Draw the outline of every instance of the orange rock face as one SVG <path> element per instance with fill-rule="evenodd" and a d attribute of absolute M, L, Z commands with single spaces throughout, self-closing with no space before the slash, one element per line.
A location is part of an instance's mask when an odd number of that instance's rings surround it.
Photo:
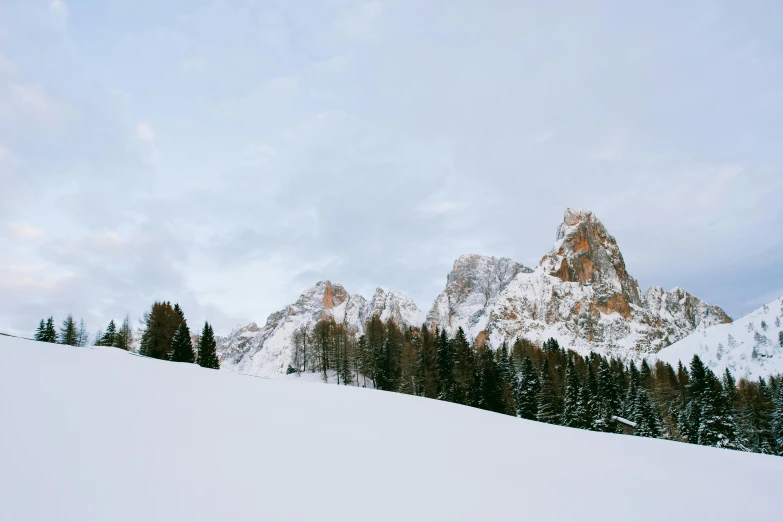
<path fill-rule="evenodd" d="M 605 314 L 618 313 L 628 320 L 631 316 L 631 312 L 629 304 L 622 294 L 615 294 L 604 302 L 597 302 L 596 307 Z"/>
<path fill-rule="evenodd" d="M 336 288 L 329 282 L 327 282 L 326 287 L 322 301 L 323 306 L 327 309 L 331 309 L 345 302 L 349 298 L 347 293 L 340 285 Z"/>

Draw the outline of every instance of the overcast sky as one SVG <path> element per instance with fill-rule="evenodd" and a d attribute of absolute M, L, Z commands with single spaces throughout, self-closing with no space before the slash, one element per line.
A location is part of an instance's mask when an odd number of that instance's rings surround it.
<path fill-rule="evenodd" d="M 559 2 L 411 0 L 401 1 L 1 0 L 0 5 L 0 331 L 30 335 L 43 315 L 84 317 L 92 331 L 129 313 L 135 321 L 156 298 L 181 303 L 192 325 L 209 318 L 221 335 L 247 319 L 261 323 L 321 278 L 370 297 L 376 286 L 407 293 L 426 311 L 443 287 L 454 259 L 463 252 L 507 256 L 533 267 L 551 246 L 567 205 L 593 209 L 618 241 L 630 272 L 643 285 L 680 286 L 737 317 L 783 294 L 783 12 L 782 2 Z"/>

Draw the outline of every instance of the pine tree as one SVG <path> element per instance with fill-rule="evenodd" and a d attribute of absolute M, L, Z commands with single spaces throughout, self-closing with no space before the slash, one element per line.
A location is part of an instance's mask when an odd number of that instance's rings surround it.
<path fill-rule="evenodd" d="M 193 363 L 195 359 L 189 329 L 183 321 L 179 326 L 171 342 L 171 354 L 170 361 L 179 362 Z"/>
<path fill-rule="evenodd" d="M 618 391 L 610 366 L 606 359 L 602 357 L 599 367 L 597 378 L 597 389 L 596 398 L 597 406 L 595 427 L 600 431 L 616 431 L 615 424 L 612 418 L 620 413 L 620 403 Z"/>
<path fill-rule="evenodd" d="M 737 442 L 735 421 L 729 410 L 724 392 L 720 382 L 711 370 L 707 369 L 705 373 L 705 385 L 701 395 L 701 403 L 700 422 L 698 428 L 698 443 L 702 445 L 721 447 L 733 449 L 741 449 Z"/>
<path fill-rule="evenodd" d="M 435 341 L 430 330 L 426 325 L 422 325 L 421 330 L 421 335 L 418 368 L 420 387 L 420 394 L 429 398 L 437 398 L 438 394 L 438 374 Z"/>
<path fill-rule="evenodd" d="M 649 437 L 660 437 L 661 433 L 661 425 L 657 414 L 654 409 L 647 389 L 641 386 L 637 389 L 633 411 L 631 418 L 636 424 L 634 435 Z"/>
<path fill-rule="evenodd" d="M 584 396 L 581 392 L 581 384 L 575 368 L 573 357 L 569 357 L 566 369 L 565 380 L 565 389 L 564 406 L 562 424 L 571 427 L 583 428 L 582 419 L 579 414 L 580 406 L 580 396 Z"/>
<path fill-rule="evenodd" d="M 186 324 L 187 326 L 187 322 L 184 313 L 182 309 L 178 304 L 176 302 L 173 308 L 174 312 L 180 317 L 182 323 Z"/>
<path fill-rule="evenodd" d="M 174 310 L 169 302 L 155 302 L 152 306 L 149 312 L 145 313 L 144 318 L 145 328 L 141 339 L 140 354 L 149 357 L 170 360 L 171 342 L 180 325 L 183 324 L 181 313 Z"/>
<path fill-rule="evenodd" d="M 652 381 L 652 374 L 650 366 L 648 364 L 646 359 L 643 359 L 639 370 L 639 386 L 640 386 L 649 391 L 651 389 Z"/>
<path fill-rule="evenodd" d="M 500 384 L 505 406 L 505 412 L 510 415 L 516 416 L 517 412 L 516 401 L 515 395 L 518 384 L 516 376 L 516 371 L 513 367 L 513 361 L 509 355 L 507 343 L 504 341 L 499 351 L 498 364 L 499 373 L 501 378 Z"/>
<path fill-rule="evenodd" d="M 44 332 L 44 336 L 43 341 L 50 343 L 58 343 L 58 335 L 54 325 L 54 321 L 52 315 L 47 319 Z"/>
<path fill-rule="evenodd" d="M 44 319 L 41 320 L 34 336 L 35 341 L 45 342 L 46 338 L 46 324 Z"/>
<path fill-rule="evenodd" d="M 107 346 L 112 347 L 116 345 L 117 339 L 117 331 L 115 323 L 112 319 L 107 327 L 100 342 L 100 346 Z"/>
<path fill-rule="evenodd" d="M 482 348 L 479 353 L 478 358 L 478 407 L 490 411 L 501 413 L 506 413 L 506 403 L 502 388 L 502 377 L 494 356 L 491 350 L 487 348 Z"/>
<path fill-rule="evenodd" d="M 771 430 L 775 441 L 777 445 L 777 454 L 783 456 L 783 377 L 779 377 L 773 396 L 773 409 L 771 417 Z"/>
<path fill-rule="evenodd" d="M 548 359 L 544 359 L 540 372 L 540 387 L 538 395 L 538 408 L 537 421 L 553 424 L 559 424 L 561 419 L 556 403 L 556 393 L 554 380 L 549 368 L 549 363 Z"/>
<path fill-rule="evenodd" d="M 60 331 L 60 344 L 66 345 L 77 346 L 78 343 L 77 328 L 72 316 L 69 314 L 63 322 Z"/>
<path fill-rule="evenodd" d="M 439 391 L 438 396 L 439 400 L 452 401 L 455 395 L 455 387 L 456 385 L 453 373 L 454 365 L 454 357 L 452 349 L 453 345 L 448 338 L 445 329 L 440 331 L 438 340 L 436 356 L 438 371 Z"/>
<path fill-rule="evenodd" d="M 77 346 L 86 346 L 89 342 L 89 335 L 83 318 L 81 318 L 77 330 Z"/>
<path fill-rule="evenodd" d="M 703 395 L 707 385 L 707 370 L 698 355 L 694 355 L 690 367 L 685 393 L 685 403 L 684 410 L 680 413 L 679 423 L 680 429 L 687 442 L 698 443 L 698 434 L 702 419 L 703 401 Z"/>
<path fill-rule="evenodd" d="M 517 391 L 517 412 L 520 417 L 527 419 L 533 420 L 537 418 L 538 410 L 538 395 L 540 388 L 540 384 L 537 373 L 529 357 L 524 357 Z"/>
<path fill-rule="evenodd" d="M 475 356 L 462 327 L 459 327 L 455 335 L 454 339 L 450 341 L 450 346 L 452 361 L 452 370 L 453 386 L 451 389 L 450 401 L 455 403 L 473 405 L 475 384 L 474 380 L 475 372 Z"/>
<path fill-rule="evenodd" d="M 208 322 L 205 322 L 199 341 L 198 348 L 198 364 L 201 366 L 206 368 L 219 369 L 219 363 L 216 351 L 216 343 L 212 327 Z"/>
<path fill-rule="evenodd" d="M 124 350 L 130 350 L 134 342 L 134 338 L 129 316 L 126 315 L 120 328 L 115 338 L 115 346 Z"/>
<path fill-rule="evenodd" d="M 576 422 L 575 426 L 584 429 L 591 429 L 594 421 L 594 417 L 592 409 L 592 403 L 588 387 L 584 385 L 579 388 L 579 392 L 577 397 L 576 414 Z"/>
<path fill-rule="evenodd" d="M 640 374 L 636 367 L 634 361 L 630 361 L 629 366 L 629 382 L 623 409 L 623 416 L 629 419 L 633 418 L 633 413 L 638 393 L 640 382 Z"/>

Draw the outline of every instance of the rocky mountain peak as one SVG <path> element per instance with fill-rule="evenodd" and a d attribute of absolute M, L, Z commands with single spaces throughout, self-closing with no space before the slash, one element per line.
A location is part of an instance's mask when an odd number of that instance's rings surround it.
<path fill-rule="evenodd" d="M 601 311 L 607 314 L 617 312 L 627 318 L 631 316 L 631 305 L 640 306 L 641 296 L 637 281 L 628 274 L 623 257 L 615 239 L 591 210 L 567 208 L 565 212 L 563 221 L 558 227 L 557 240 L 552 250 L 543 257 L 539 266 L 548 274 L 567 282 L 573 282 L 591 286 L 595 292 L 597 299 L 596 304 Z"/>
<path fill-rule="evenodd" d="M 530 273 L 532 270 L 508 258 L 501 258 L 471 254 L 459 256 L 454 262 L 452 271 L 448 274 L 446 287 L 436 300 L 427 316 L 428 324 L 455 331 L 458 325 L 468 324 L 473 329 L 486 321 L 485 311 L 509 283 L 520 273 Z"/>

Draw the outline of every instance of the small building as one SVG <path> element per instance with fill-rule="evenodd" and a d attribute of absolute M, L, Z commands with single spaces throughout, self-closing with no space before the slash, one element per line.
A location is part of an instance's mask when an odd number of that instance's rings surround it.
<path fill-rule="evenodd" d="M 617 423 L 621 426 L 624 434 L 633 435 L 636 427 L 636 423 L 621 417 L 617 416 L 612 416 L 612 420 Z"/>

